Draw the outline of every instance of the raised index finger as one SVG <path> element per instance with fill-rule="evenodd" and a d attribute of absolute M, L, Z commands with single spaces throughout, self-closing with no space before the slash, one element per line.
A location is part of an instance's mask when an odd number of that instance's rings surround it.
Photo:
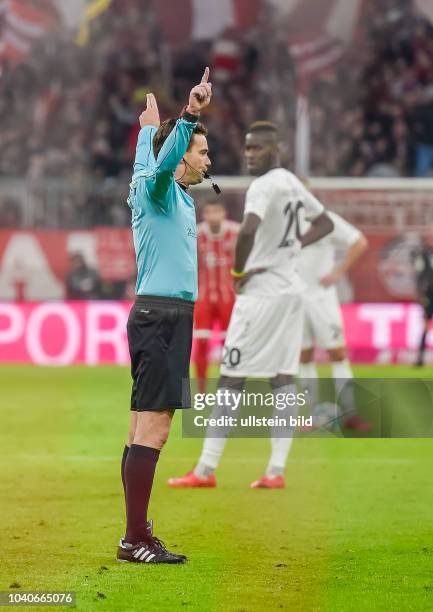
<path fill-rule="evenodd" d="M 201 80 L 201 83 L 207 83 L 209 78 L 209 74 L 210 72 L 209 67 L 206 67 Z"/>

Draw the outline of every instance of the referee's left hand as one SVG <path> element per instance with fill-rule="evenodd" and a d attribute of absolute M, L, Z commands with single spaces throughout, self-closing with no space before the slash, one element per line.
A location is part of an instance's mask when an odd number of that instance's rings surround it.
<path fill-rule="evenodd" d="M 141 114 L 139 118 L 140 126 L 142 128 L 146 126 L 150 126 L 158 128 L 160 125 L 160 121 L 159 112 L 157 104 L 156 99 L 153 93 L 151 93 L 146 95 L 146 108 Z"/>
<path fill-rule="evenodd" d="M 210 72 L 209 67 L 206 67 L 200 83 L 191 90 L 189 97 L 189 102 L 186 111 L 195 115 L 199 115 L 202 109 L 209 105 L 212 94 L 212 84 L 208 82 Z"/>

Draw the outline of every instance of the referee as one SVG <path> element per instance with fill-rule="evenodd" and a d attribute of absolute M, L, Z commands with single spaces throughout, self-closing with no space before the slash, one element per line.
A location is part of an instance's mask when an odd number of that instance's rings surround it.
<path fill-rule="evenodd" d="M 211 101 L 212 88 L 207 67 L 200 83 L 191 90 L 188 103 L 180 119 L 169 119 L 160 125 L 157 105 L 153 94 L 147 95 L 147 107 L 140 117 L 140 130 L 128 203 L 132 211 L 132 231 L 138 271 L 135 302 L 130 314 L 127 327 L 132 372 L 131 420 L 128 441 L 122 457 L 121 472 L 125 495 L 127 521 L 125 538 L 120 541 L 117 556 L 120 561 L 142 563 L 184 563 L 187 557 L 168 551 L 159 539 L 153 536 L 153 523 L 146 518 L 156 465 L 161 450 L 167 439 L 175 409 L 189 406 L 182 399 L 189 395 L 189 367 L 192 339 L 193 309 L 197 294 L 197 266 L 196 215 L 194 201 L 188 193 L 188 186 L 202 182 L 210 163 L 205 128 L 198 120 L 201 112 Z"/>
<path fill-rule="evenodd" d="M 415 255 L 414 260 L 414 264 L 416 275 L 416 282 L 419 299 L 424 309 L 424 317 L 425 323 L 423 333 L 421 338 L 416 366 L 421 367 L 424 365 L 424 361 L 427 335 L 429 330 L 431 321 L 433 317 L 433 226 L 428 234 L 422 247 Z"/>

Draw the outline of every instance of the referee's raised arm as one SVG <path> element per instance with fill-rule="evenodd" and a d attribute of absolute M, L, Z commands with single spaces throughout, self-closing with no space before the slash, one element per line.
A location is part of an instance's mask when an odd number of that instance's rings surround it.
<path fill-rule="evenodd" d="M 209 105 L 212 94 L 212 86 L 209 82 L 209 69 L 207 66 L 203 75 L 200 84 L 193 87 L 190 93 L 188 104 L 184 110 L 181 117 L 175 121 L 169 120 L 163 123 L 156 134 L 153 147 L 156 160 L 154 183 L 149 186 L 152 194 L 159 199 L 163 198 L 167 191 L 178 167 L 184 161 L 184 156 L 190 144 L 193 133 L 196 127 L 202 110 Z M 159 148 L 161 139 L 162 143 Z"/>
<path fill-rule="evenodd" d="M 138 139 L 134 164 L 134 173 L 144 170 L 155 164 L 152 145 L 155 134 L 160 125 L 160 121 L 159 112 L 156 99 L 153 93 L 149 93 L 146 97 L 146 109 L 140 114 L 139 121 L 141 128 Z"/>

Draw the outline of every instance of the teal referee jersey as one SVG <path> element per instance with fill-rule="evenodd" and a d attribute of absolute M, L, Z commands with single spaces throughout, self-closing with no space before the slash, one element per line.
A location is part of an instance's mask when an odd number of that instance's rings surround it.
<path fill-rule="evenodd" d="M 193 199 L 174 181 L 174 173 L 188 148 L 196 123 L 185 118 L 180 118 L 164 143 L 156 160 L 153 154 L 152 142 L 156 129 L 148 126 L 140 130 L 128 203 L 132 211 L 132 227 L 138 274 L 136 286 L 136 294 L 179 298 L 193 302 L 198 298 L 197 263 L 196 213 Z"/>

